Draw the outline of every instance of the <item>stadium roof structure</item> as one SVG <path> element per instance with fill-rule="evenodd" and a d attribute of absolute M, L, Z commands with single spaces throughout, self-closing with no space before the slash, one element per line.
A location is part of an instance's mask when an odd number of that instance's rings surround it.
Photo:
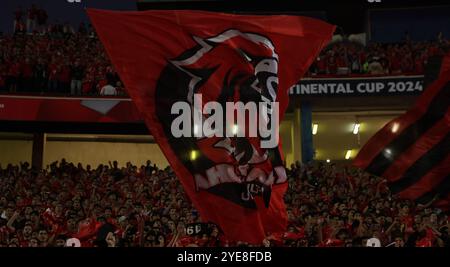
<path fill-rule="evenodd" d="M 449 4 L 448 0 L 343 0 L 337 0 L 333 1 L 327 0 L 247 0 L 193 0 L 189 1 L 185 0 L 181 1 L 173 0 L 143 0 L 137 2 L 138 10 L 157 9 L 188 9 L 239 13 L 274 14 L 298 14 L 303 15 L 306 13 L 316 17 L 318 12 L 324 12 L 327 21 L 340 27 L 345 29 L 346 33 L 359 33 L 365 31 L 366 27 L 366 16 L 369 9 L 413 8 L 418 7 L 440 6 Z"/>

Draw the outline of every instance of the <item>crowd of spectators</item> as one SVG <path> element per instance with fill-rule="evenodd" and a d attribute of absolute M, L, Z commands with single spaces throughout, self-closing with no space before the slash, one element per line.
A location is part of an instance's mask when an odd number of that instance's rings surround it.
<path fill-rule="evenodd" d="M 0 91 L 15 93 L 44 93 L 74 95 L 126 95 L 123 85 L 108 58 L 91 25 L 80 24 L 78 29 L 74 29 L 68 22 L 48 24 L 46 11 L 33 5 L 25 12 L 19 7 L 14 14 L 14 35 L 0 36 Z M 443 47 L 448 46 L 448 41 L 440 34 L 435 41 L 423 42 L 413 42 L 406 38 L 403 42 L 394 44 L 384 44 L 374 43 L 364 46 L 356 42 L 346 40 L 333 43 L 323 50 L 311 67 L 307 75 L 312 76 L 324 75 L 328 76 L 345 75 L 384 75 L 423 74 L 425 65 L 429 57 L 443 53 Z"/>
<path fill-rule="evenodd" d="M 41 247 L 66 246 L 67 239 L 74 238 L 80 240 L 82 246 L 93 247 L 110 246 L 136 247 L 209 246 L 245 246 L 249 244 L 228 242 L 216 226 L 199 236 L 191 236 L 186 233 L 186 226 L 200 221 L 199 215 L 187 198 L 180 183 L 170 168 L 160 169 L 149 161 L 140 167 L 128 163 L 123 167 L 119 167 L 117 162 L 92 167 L 72 164 L 63 159 L 48 166 L 43 170 L 32 169 L 27 162 L 0 168 L 0 247 Z M 336 167 L 331 164 L 317 164 L 305 165 L 297 164 L 288 169 L 289 187 L 285 197 L 289 222 L 287 231 L 283 233 L 271 233 L 260 246 L 322 247 L 357 247 L 366 246 L 368 240 L 378 240 L 381 246 L 414 247 L 450 246 L 448 214 L 429 205 L 420 206 L 410 201 L 397 199 L 391 195 L 384 180 L 359 171 Z"/>
<path fill-rule="evenodd" d="M 28 32 L 30 33 L 36 30 L 40 30 L 46 27 L 48 16 L 47 11 L 43 8 L 39 7 L 34 4 L 32 4 L 26 11 L 20 6 L 14 11 L 13 32 L 22 32 L 20 33 Z"/>
<path fill-rule="evenodd" d="M 423 42 L 413 42 L 409 38 L 405 38 L 402 42 L 390 44 L 370 43 L 365 46 L 355 41 L 344 40 L 330 44 L 327 48 L 322 51 L 309 70 L 309 75 L 408 75 L 420 75 L 424 73 L 424 69 L 427 62 L 430 57 L 444 55 L 445 49 L 449 46 L 450 42 L 445 39 L 442 34 L 438 34 L 436 40 Z"/>
<path fill-rule="evenodd" d="M 80 24 L 78 29 L 74 29 L 68 22 L 62 23 L 47 24 L 46 19 L 41 21 L 38 15 L 33 15 L 31 20 L 28 15 L 26 26 L 22 19 L 23 13 L 19 8 L 15 16 L 15 34 L 0 36 L 0 91 L 15 93 L 46 93 L 70 95 L 125 95 L 122 83 L 109 60 L 100 42 L 97 38 L 91 25 Z M 27 13 L 37 14 L 46 12 L 33 6 Z"/>

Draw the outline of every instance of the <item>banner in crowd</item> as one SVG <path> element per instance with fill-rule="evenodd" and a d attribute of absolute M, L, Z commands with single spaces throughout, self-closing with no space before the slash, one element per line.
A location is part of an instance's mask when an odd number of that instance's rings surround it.
<path fill-rule="evenodd" d="M 60 97 L 22 96 L 12 95 L 0 96 L 0 120 L 9 121 L 30 121 L 53 122 L 81 122 L 110 123 L 142 123 L 142 119 L 134 104 L 129 99 L 107 98 L 90 98 Z"/>
<path fill-rule="evenodd" d="M 401 197 L 414 200 L 424 205 L 432 203 L 447 210 L 450 206 L 450 70 L 445 63 L 450 58 L 450 54 L 443 60 L 442 69 L 439 77 L 431 83 L 420 97 L 414 107 L 405 114 L 393 120 L 387 124 L 368 141 L 354 160 L 354 165 L 363 169 L 372 174 L 386 178 L 391 191 Z"/>
<path fill-rule="evenodd" d="M 362 77 L 340 78 L 307 78 L 303 79 L 297 84 L 290 88 L 289 95 L 311 96 L 377 96 L 400 95 L 419 95 L 423 90 L 423 76 L 385 76 L 383 77 Z"/>
<path fill-rule="evenodd" d="M 270 118 L 260 116 L 250 124 L 281 120 L 288 104 L 288 90 L 302 76 L 321 50 L 331 39 L 335 27 L 315 19 L 295 16 L 265 16 L 239 15 L 197 11 L 166 11 L 118 12 L 95 10 L 87 10 L 98 34 L 125 85 L 127 91 L 143 116 L 146 124 L 176 173 L 204 222 L 217 224 L 229 239 L 260 244 L 268 232 L 285 231 L 287 219 L 283 196 L 287 188 L 287 180 L 280 144 L 270 148 L 262 147 L 263 137 L 224 137 L 205 135 L 197 135 L 198 131 L 213 129 L 212 125 L 196 125 L 197 110 L 202 111 L 198 117 L 209 119 L 217 115 L 201 113 L 213 102 L 215 108 L 225 109 L 229 103 L 251 103 L 267 104 L 272 113 L 279 107 L 279 114 Z M 179 120 L 179 112 L 185 108 L 189 110 L 187 135 L 174 134 L 173 124 Z M 199 95 L 202 101 L 197 107 L 196 102 Z M 227 119 L 223 125 L 235 123 Z"/>

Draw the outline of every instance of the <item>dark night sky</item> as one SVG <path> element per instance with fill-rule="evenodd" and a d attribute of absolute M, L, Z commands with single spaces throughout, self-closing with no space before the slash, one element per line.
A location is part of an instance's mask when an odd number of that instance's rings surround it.
<path fill-rule="evenodd" d="M 13 13 L 17 8 L 18 6 L 22 6 L 24 9 L 30 7 L 33 3 L 46 9 L 48 13 L 50 23 L 55 22 L 56 19 L 62 22 L 68 21 L 72 24 L 77 25 L 82 21 L 89 21 L 84 10 L 85 7 L 121 10 L 136 10 L 136 0 L 81 0 L 81 3 L 70 3 L 66 0 L 0 0 L 0 31 L 7 33 L 12 32 L 13 24 Z"/>
<path fill-rule="evenodd" d="M 312 16 L 309 12 L 319 12 L 321 16 L 314 16 L 324 18 L 329 22 L 344 28 L 346 33 L 359 33 L 367 30 L 366 17 L 368 9 L 400 8 L 411 8 L 417 6 L 430 6 L 449 5 L 449 0 L 382 0 L 381 4 L 370 4 L 365 0 L 182 0 L 142 0 L 146 2 L 153 2 L 146 8 L 159 9 L 194 9 L 224 11 L 258 11 L 275 12 L 279 11 L 295 13 L 301 11 Z M 136 0 L 81 0 L 81 3 L 70 3 L 66 0 L 0 0 L 0 32 L 11 33 L 13 26 L 13 13 L 19 5 L 26 9 L 34 3 L 47 10 L 49 17 L 49 23 L 53 23 L 57 20 L 63 23 L 67 21 L 76 27 L 81 21 L 88 22 L 84 7 L 120 10 L 136 10 Z M 440 31 L 444 32 L 446 37 L 450 37 L 449 19 L 446 12 L 450 7 L 441 10 L 438 6 L 438 12 L 425 14 L 420 9 L 412 17 L 401 16 L 395 12 L 384 15 L 381 26 L 370 24 L 376 30 L 374 34 L 385 35 L 388 40 L 393 38 L 386 33 L 391 32 L 393 36 L 402 36 L 406 30 L 412 33 L 416 31 L 424 33 L 417 38 L 427 40 Z M 424 30 L 420 28 L 424 27 L 431 30 Z"/>

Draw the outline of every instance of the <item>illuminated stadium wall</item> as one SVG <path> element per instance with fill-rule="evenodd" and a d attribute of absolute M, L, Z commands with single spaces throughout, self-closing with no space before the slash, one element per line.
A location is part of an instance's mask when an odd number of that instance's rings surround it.
<path fill-rule="evenodd" d="M 349 160 L 353 159 L 357 154 L 361 147 L 380 129 L 388 122 L 403 112 L 396 111 L 378 111 L 376 112 L 346 112 L 336 113 L 324 112 L 313 113 L 313 122 L 319 126 L 317 132 L 313 137 L 313 144 L 315 152 L 315 159 L 323 161 L 329 159 L 332 161 L 341 161 L 346 160 L 345 157 L 348 150 L 351 150 L 350 156 Z M 360 127 L 357 134 L 353 133 L 355 122 L 360 122 Z"/>
<path fill-rule="evenodd" d="M 126 162 L 130 162 L 138 166 L 145 165 L 146 161 L 149 160 L 161 168 L 168 166 L 168 163 L 157 144 L 127 143 L 118 143 L 98 142 L 94 143 L 90 142 L 56 142 L 47 142 L 46 147 L 44 162 L 45 165 L 60 159 L 64 158 L 70 162 L 88 164 L 92 166 L 96 166 L 103 163 L 104 164 L 109 161 L 117 160 L 120 166 L 124 166 Z"/>
<path fill-rule="evenodd" d="M 149 160 L 161 167 L 166 167 L 168 163 L 158 146 L 147 136 L 93 135 L 74 135 L 48 134 L 44 154 L 44 166 L 54 161 L 64 158 L 75 163 L 91 164 L 93 166 L 115 160 L 122 166 L 128 161 L 139 166 Z M 392 110 L 394 111 L 358 111 L 336 112 L 312 112 L 312 123 L 318 125 L 317 133 L 313 137 L 313 147 L 316 160 L 325 161 L 329 159 L 334 162 L 346 162 L 354 158 L 359 150 L 369 139 L 373 135 L 389 121 L 404 111 Z M 280 137 L 287 165 L 294 163 L 297 159 L 301 159 L 301 132 L 294 113 L 287 113 L 280 126 Z M 7 136 L 0 134 L 1 139 L 0 144 L 0 151 L 8 151 L 8 153 L 0 153 L 0 164 L 4 166 L 9 163 L 18 163 L 22 161 L 31 161 L 32 144 L 31 135 L 19 134 L 23 140 L 8 140 Z M 361 126 L 357 135 L 353 133 L 354 122 L 359 122 Z M 351 149 L 351 155 L 349 159 L 345 159 L 346 151 Z"/>
<path fill-rule="evenodd" d="M 69 161 L 76 163 L 80 162 L 84 165 L 89 164 L 94 167 L 101 163 L 105 164 L 110 160 L 117 160 L 120 166 L 124 166 L 128 161 L 138 166 L 143 165 L 148 160 L 150 160 L 159 167 L 163 168 L 169 165 L 157 144 L 140 142 L 138 143 L 127 142 L 118 137 L 112 137 L 111 140 L 115 138 L 114 142 L 94 142 L 89 140 L 97 137 L 90 135 L 62 135 L 48 134 L 44 154 L 44 167 L 50 163 L 64 158 Z M 27 139 L 31 139 L 30 135 L 19 135 L 24 140 L 0 140 L 0 151 L 8 151 L 8 153 L 0 153 L 0 163 L 3 167 L 10 163 L 15 164 L 26 161 L 31 162 L 32 146 L 32 141 Z"/>
<path fill-rule="evenodd" d="M 317 133 L 313 137 L 314 159 L 321 161 L 329 160 L 334 162 L 338 161 L 342 162 L 349 161 L 355 157 L 359 150 L 369 139 L 372 136 L 388 122 L 404 112 L 402 111 L 365 111 L 355 112 L 314 112 L 312 115 L 312 123 L 318 125 Z M 280 127 L 280 136 L 285 157 L 286 163 L 288 166 L 299 158 L 301 158 L 301 140 L 301 130 L 296 130 L 295 121 L 295 114 L 287 114 Z M 357 134 L 353 134 L 353 128 L 356 121 L 360 122 L 360 127 Z M 352 151 L 350 157 L 347 161 L 345 158 L 348 149 Z"/>
<path fill-rule="evenodd" d="M 4 169 L 7 164 L 18 164 L 25 161 L 31 162 L 32 148 L 32 141 L 20 140 L 0 140 L 0 164 Z"/>

